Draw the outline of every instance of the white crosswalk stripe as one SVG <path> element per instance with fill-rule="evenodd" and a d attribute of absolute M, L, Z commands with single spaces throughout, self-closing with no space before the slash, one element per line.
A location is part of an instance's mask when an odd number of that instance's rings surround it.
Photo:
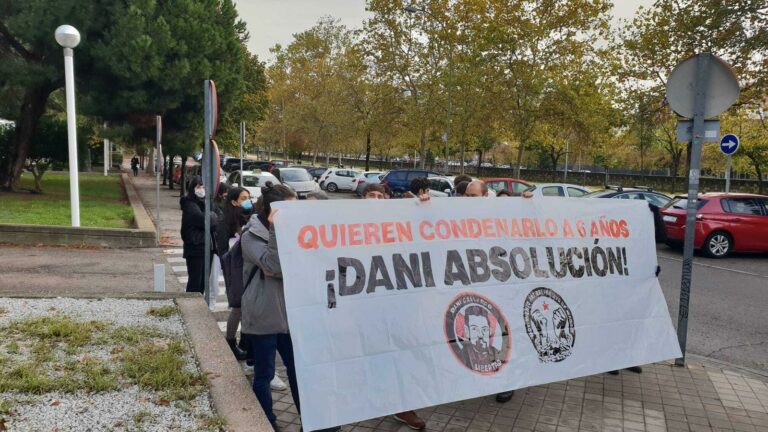
<path fill-rule="evenodd" d="M 167 260 L 170 263 L 185 263 L 186 261 L 183 257 L 179 257 L 173 256 L 172 257 L 168 257 Z"/>

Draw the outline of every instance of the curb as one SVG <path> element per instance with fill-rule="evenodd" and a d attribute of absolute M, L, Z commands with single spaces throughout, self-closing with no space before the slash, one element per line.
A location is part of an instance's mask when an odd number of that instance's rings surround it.
<path fill-rule="evenodd" d="M 189 341 L 192 346 L 201 371 L 208 377 L 208 388 L 216 412 L 227 420 L 226 430 L 232 432 L 247 431 L 272 432 L 273 429 L 251 389 L 239 364 L 235 359 L 225 342 L 217 323 L 207 306 L 198 295 L 197 298 L 177 298 L 176 303 L 181 313 Z"/>
<path fill-rule="evenodd" d="M 122 182 L 125 188 L 126 194 L 133 210 L 135 223 L 138 229 L 155 232 L 156 227 L 149 213 L 145 207 L 132 180 L 123 172 L 120 173 Z"/>
<path fill-rule="evenodd" d="M 687 360 L 691 360 L 696 363 L 699 363 L 706 367 L 713 367 L 721 369 L 732 369 L 741 374 L 746 375 L 759 380 L 768 381 L 768 371 L 764 371 L 744 366 L 738 365 L 721 360 L 694 354 L 686 353 Z"/>

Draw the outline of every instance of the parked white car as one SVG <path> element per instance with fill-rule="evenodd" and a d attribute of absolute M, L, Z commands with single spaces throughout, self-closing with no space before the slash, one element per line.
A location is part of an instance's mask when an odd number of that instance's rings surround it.
<path fill-rule="evenodd" d="M 280 181 L 293 189 L 300 199 L 305 198 L 309 193 L 319 189 L 318 185 L 313 178 L 305 168 L 279 168 Z"/>
<path fill-rule="evenodd" d="M 591 191 L 581 186 L 572 184 L 558 183 L 542 183 L 536 184 L 536 188 L 531 192 L 536 196 L 549 196 L 572 197 L 580 197 L 591 192 Z"/>
<path fill-rule="evenodd" d="M 274 176 L 270 173 L 258 170 L 250 171 L 242 171 L 237 170 L 229 174 L 227 178 L 226 185 L 233 187 L 242 187 L 250 192 L 252 202 L 261 196 L 261 187 L 265 186 L 268 181 L 275 185 L 282 183 Z"/>
<path fill-rule="evenodd" d="M 319 184 L 321 188 L 326 190 L 329 192 L 336 192 L 340 190 L 347 190 L 351 191 L 355 189 L 357 184 L 356 180 L 360 174 L 358 171 L 351 170 L 343 168 L 329 168 L 320 178 Z"/>
<path fill-rule="evenodd" d="M 454 189 L 453 178 L 446 177 L 442 176 L 438 176 L 434 177 L 429 177 L 428 180 L 430 183 L 430 197 L 446 197 L 451 196 L 451 193 Z"/>

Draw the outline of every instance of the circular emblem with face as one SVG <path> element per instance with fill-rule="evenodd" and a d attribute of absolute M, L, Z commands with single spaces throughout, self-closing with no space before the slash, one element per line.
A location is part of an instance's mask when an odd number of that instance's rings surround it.
<path fill-rule="evenodd" d="M 563 361 L 572 353 L 575 341 L 575 325 L 572 313 L 562 298 L 557 293 L 550 289 L 544 287 L 535 289 L 526 296 L 524 304 L 524 320 L 526 331 L 532 342 L 538 354 L 540 361 L 546 363 Z"/>
<path fill-rule="evenodd" d="M 508 361 L 511 353 L 511 340 L 507 318 L 495 303 L 483 296 L 473 293 L 461 293 L 451 301 L 445 313 L 444 328 L 447 341 L 456 359 L 464 366 L 473 372 L 485 375 L 493 375 L 500 371 Z"/>

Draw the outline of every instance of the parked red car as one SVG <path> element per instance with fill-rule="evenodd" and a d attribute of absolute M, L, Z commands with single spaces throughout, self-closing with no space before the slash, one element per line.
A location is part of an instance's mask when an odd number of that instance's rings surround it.
<path fill-rule="evenodd" d="M 506 190 L 517 194 L 521 193 L 533 185 L 532 184 L 520 179 L 508 178 L 484 178 L 483 181 L 487 184 L 488 188 L 497 193 L 502 190 Z"/>
<path fill-rule="evenodd" d="M 714 258 L 722 258 L 733 252 L 768 252 L 768 196 L 763 195 L 736 193 L 708 193 L 699 195 L 696 220 L 694 247 L 701 250 L 705 255 Z M 687 200 L 687 196 L 677 196 L 661 210 L 667 233 L 668 243 L 672 246 L 679 246 L 684 240 Z"/>

